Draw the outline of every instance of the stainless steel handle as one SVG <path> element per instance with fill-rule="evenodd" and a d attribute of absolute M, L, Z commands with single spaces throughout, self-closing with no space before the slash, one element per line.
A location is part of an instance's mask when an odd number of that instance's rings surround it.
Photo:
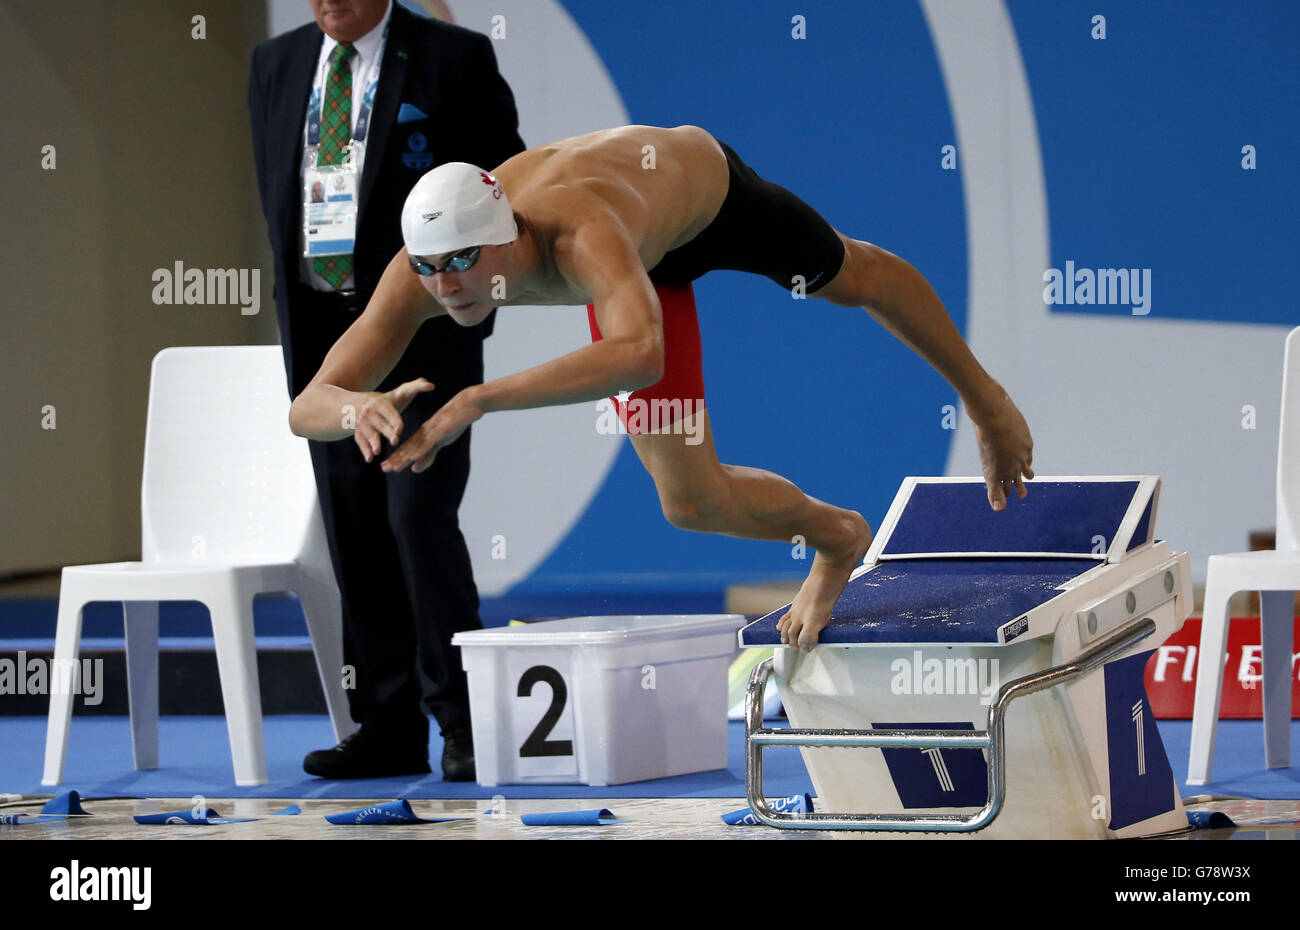
<path fill-rule="evenodd" d="M 960 731 L 905 729 L 888 730 L 764 728 L 762 717 L 764 691 L 774 662 L 767 658 L 752 670 L 746 693 L 746 792 L 750 807 L 761 822 L 779 828 L 835 830 L 973 832 L 988 826 L 1000 813 L 1005 797 L 1005 717 L 1010 701 L 1082 677 L 1156 632 L 1156 623 L 1150 618 L 1141 618 L 1119 628 L 1070 662 L 1004 684 L 991 704 L 986 731 Z M 767 803 L 763 788 L 763 748 L 771 745 L 848 748 L 979 748 L 988 750 L 988 800 L 982 809 L 971 814 L 861 814 L 776 812 Z"/>

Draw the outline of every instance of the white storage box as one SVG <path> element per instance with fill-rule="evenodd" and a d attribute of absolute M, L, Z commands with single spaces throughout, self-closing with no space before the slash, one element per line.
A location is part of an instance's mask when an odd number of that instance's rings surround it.
<path fill-rule="evenodd" d="M 549 783 L 611 785 L 723 768 L 727 765 L 727 669 L 736 652 L 736 632 L 746 621 L 742 615 L 581 617 L 456 633 L 451 642 L 461 648 L 469 689 L 477 777 L 480 785 Z"/>

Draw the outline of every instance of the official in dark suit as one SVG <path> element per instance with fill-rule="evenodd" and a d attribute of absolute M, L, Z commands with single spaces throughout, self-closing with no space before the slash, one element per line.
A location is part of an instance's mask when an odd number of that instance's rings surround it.
<path fill-rule="evenodd" d="M 402 247 L 399 214 L 409 190 L 426 170 L 450 160 L 495 166 L 523 149 L 512 92 L 497 68 L 491 41 L 481 34 L 412 14 L 389 0 L 309 0 L 316 22 L 259 44 L 253 53 L 249 97 L 258 185 L 275 261 L 275 299 L 289 389 L 295 398 L 317 372 L 328 350 L 364 309 L 386 265 Z M 421 703 L 438 719 L 444 738 L 443 770 L 446 780 L 473 780 L 474 770 L 466 678 L 450 639 L 454 632 L 481 627 L 469 554 L 458 524 L 458 509 L 469 476 L 469 430 L 426 473 L 383 475 L 378 462 L 367 465 L 355 443 L 309 443 L 334 568 L 343 600 L 344 657 L 351 669 L 350 710 L 360 729 L 334 748 L 310 753 L 303 763 L 308 773 L 336 778 L 428 773 L 428 721 Z M 493 321 L 466 330 L 444 316 L 427 321 L 380 391 L 423 376 L 437 388 L 416 397 L 404 412 L 408 435 L 461 389 L 483 379 L 482 343 Z M 314 164 L 342 163 L 350 142 L 359 172 L 355 240 L 351 254 L 304 258 L 306 177 Z"/>

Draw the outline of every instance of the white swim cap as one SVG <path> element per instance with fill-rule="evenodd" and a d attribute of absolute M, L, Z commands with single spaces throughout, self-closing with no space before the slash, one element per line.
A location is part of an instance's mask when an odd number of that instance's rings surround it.
<path fill-rule="evenodd" d="M 409 255 L 426 256 L 447 253 L 475 246 L 504 244 L 514 240 L 518 233 L 512 210 L 502 186 L 491 174 L 471 164 L 455 162 L 439 166 L 423 175 L 411 190 L 405 202 L 401 217 L 403 238 Z"/>

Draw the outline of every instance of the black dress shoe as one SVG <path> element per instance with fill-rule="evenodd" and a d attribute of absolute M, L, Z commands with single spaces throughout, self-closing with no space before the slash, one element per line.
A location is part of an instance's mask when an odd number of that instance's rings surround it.
<path fill-rule="evenodd" d="M 381 728 L 373 726 L 363 726 L 332 749 L 312 751 L 304 758 L 303 769 L 309 774 L 329 779 L 351 779 L 430 774 L 431 770 L 428 760 L 427 740 L 399 739 Z"/>
<path fill-rule="evenodd" d="M 444 748 L 441 763 L 444 775 L 443 780 L 451 782 L 464 781 L 474 781 L 476 777 L 475 763 L 471 729 L 467 726 L 452 727 L 443 732 Z"/>

